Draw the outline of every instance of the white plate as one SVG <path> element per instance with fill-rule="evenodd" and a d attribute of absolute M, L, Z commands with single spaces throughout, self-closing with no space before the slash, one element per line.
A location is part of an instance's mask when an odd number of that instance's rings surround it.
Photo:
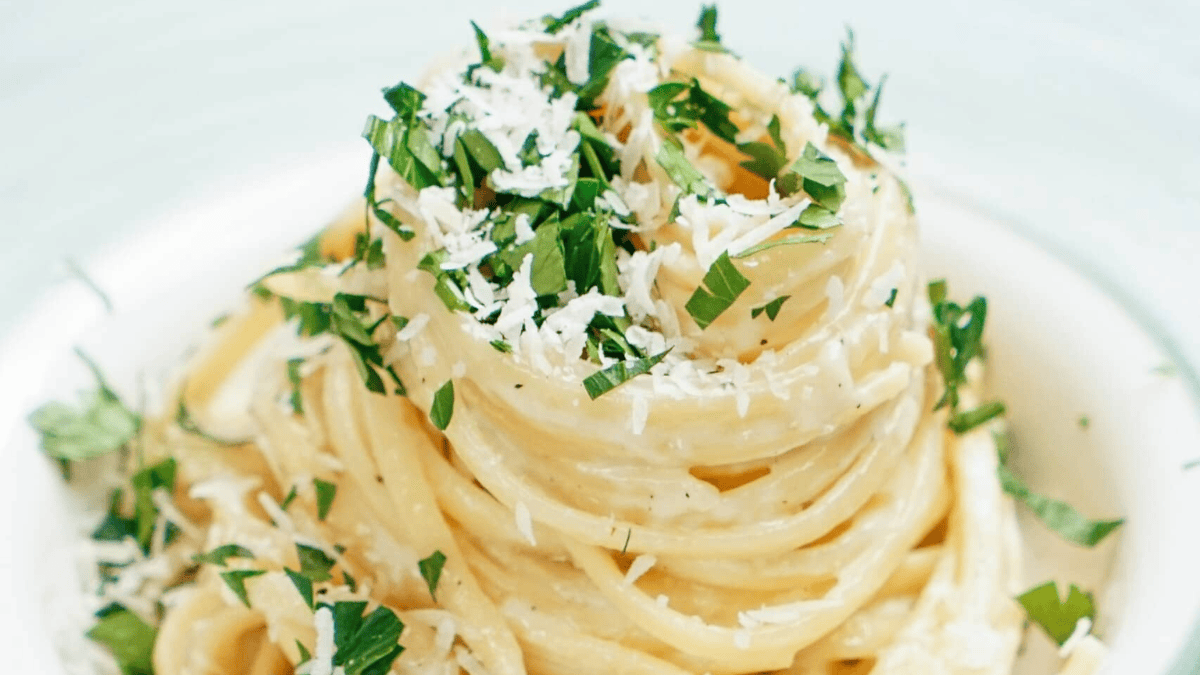
<path fill-rule="evenodd" d="M 1022 523 L 1030 548 L 1028 579 L 1031 584 L 1051 577 L 1096 589 L 1103 619 L 1098 626 L 1114 649 L 1105 674 L 1184 674 L 1171 666 L 1192 637 L 1200 599 L 1200 539 L 1192 534 L 1200 503 L 1200 473 L 1182 469 L 1200 447 L 1200 415 L 1186 383 L 1191 371 L 1165 376 L 1155 370 L 1171 360 L 1158 342 L 1092 282 L 1004 226 L 958 204 L 953 196 L 916 185 L 930 272 L 949 277 L 955 298 L 983 292 L 989 299 L 989 364 L 994 391 L 1009 403 L 1020 472 L 1031 477 L 1035 488 L 1067 499 L 1094 516 L 1123 514 L 1129 521 L 1119 534 L 1094 551 L 1074 549 L 1059 542 L 1030 518 Z M 0 539 L 11 544 L 0 552 L 0 589 L 20 615 L 0 614 L 0 647 L 14 672 L 56 672 L 44 660 L 52 650 L 49 635 L 74 587 L 68 497 L 53 467 L 37 452 L 35 435 L 18 421 L 36 404 L 90 385 L 86 373 L 68 349 L 80 344 L 102 364 L 112 380 L 127 393 L 164 377 L 217 313 L 236 304 L 245 283 L 338 212 L 356 192 L 366 156 L 356 148 L 335 155 L 313 158 L 286 172 L 275 172 L 219 199 L 189 206 L 163 221 L 153 234 L 131 241 L 94 262 L 96 280 L 111 296 L 117 312 L 105 316 L 98 299 L 77 287 L 62 287 L 0 350 L 0 380 L 30 385 L 5 392 L 2 422 L 18 424 L 5 450 L 9 469 L 0 476 L 0 489 L 15 505 L 0 522 Z M 1034 633 L 1025 674 L 1044 674 L 1048 641 Z M 1091 420 L 1086 430 L 1077 423 L 1082 414 Z"/>

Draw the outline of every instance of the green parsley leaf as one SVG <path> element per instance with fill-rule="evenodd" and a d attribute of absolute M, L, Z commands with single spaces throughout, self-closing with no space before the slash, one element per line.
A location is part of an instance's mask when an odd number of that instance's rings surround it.
<path fill-rule="evenodd" d="M 845 187 L 846 177 L 840 170 L 834 160 L 820 151 L 810 141 L 805 147 L 801 155 L 790 168 L 789 173 L 779 179 L 777 187 L 781 194 L 786 196 L 794 193 L 797 188 L 802 189 L 817 204 L 835 214 L 845 199 Z"/>
<path fill-rule="evenodd" d="M 446 559 L 445 555 L 439 550 L 435 550 L 430 556 L 419 561 L 418 565 L 421 576 L 426 582 L 432 598 L 436 601 L 436 588 L 442 572 Z"/>
<path fill-rule="evenodd" d="M 254 559 L 254 555 L 250 550 L 239 545 L 231 543 L 219 546 L 206 553 L 194 555 L 192 559 L 196 564 L 208 564 L 220 566 L 227 566 L 227 559 L 234 558 Z"/>
<path fill-rule="evenodd" d="M 98 622 L 85 634 L 88 638 L 108 648 L 124 675 L 155 675 L 152 660 L 153 648 L 157 635 L 157 629 L 149 625 L 138 616 L 121 605 L 115 603 L 107 606 L 97 613 Z"/>
<path fill-rule="evenodd" d="M 948 427 L 957 434 L 963 434 L 1005 413 L 1006 407 L 1002 401 L 991 401 L 981 405 L 974 409 L 956 413 L 949 418 Z"/>
<path fill-rule="evenodd" d="M 841 221 L 835 212 L 817 204 L 809 204 L 801 213 L 796 222 L 788 227 L 816 230 L 829 229 L 841 225 Z"/>
<path fill-rule="evenodd" d="M 121 515 L 121 508 L 124 492 L 116 488 L 110 495 L 109 504 L 105 518 L 92 534 L 92 538 L 99 541 L 121 541 L 127 537 L 137 538 L 137 520 L 133 518 L 126 518 Z"/>
<path fill-rule="evenodd" d="M 285 496 L 282 502 L 280 502 L 280 509 L 286 511 L 298 496 L 298 489 L 294 484 Z"/>
<path fill-rule="evenodd" d="M 434 146 L 427 126 L 419 118 L 407 121 L 398 117 L 386 121 L 372 115 L 367 120 L 363 135 L 375 151 L 390 164 L 397 174 L 415 189 L 441 185 L 443 173 L 442 160 Z"/>
<path fill-rule="evenodd" d="M 404 625 L 392 610 L 380 605 L 367 616 L 361 616 L 368 605 L 365 601 L 338 602 L 331 607 L 334 620 L 334 638 L 336 650 L 333 660 L 334 665 L 343 667 L 345 675 L 385 675 L 404 648 L 398 644 Z"/>
<path fill-rule="evenodd" d="M 773 322 L 777 317 L 782 305 L 792 296 L 788 295 L 783 295 L 759 307 L 751 308 L 751 315 L 752 319 L 756 318 L 764 312 L 767 314 L 769 320 Z"/>
<path fill-rule="evenodd" d="M 316 495 L 318 515 L 319 520 L 324 521 L 329 513 L 337 493 L 337 488 L 336 484 L 326 481 L 320 479 L 314 478 L 313 483 L 315 489 Z"/>
<path fill-rule="evenodd" d="M 728 51 L 721 43 L 721 38 L 716 29 L 718 14 L 716 5 L 702 5 L 700 14 L 696 25 L 700 32 L 700 39 L 692 45 L 700 50 L 723 53 Z"/>
<path fill-rule="evenodd" d="M 353 576 L 352 576 L 347 572 L 343 570 L 342 575 L 344 584 L 348 587 L 351 593 L 357 592 L 357 583 Z"/>
<path fill-rule="evenodd" d="M 545 32 L 549 34 L 556 34 L 587 12 L 595 9 L 600 6 L 600 0 L 588 0 L 590 1 L 567 10 L 561 17 L 554 17 L 550 15 L 543 16 L 543 23 L 546 25 Z"/>
<path fill-rule="evenodd" d="M 471 20 L 480 54 L 481 61 L 477 65 L 490 68 L 496 72 L 500 72 L 505 67 L 505 59 L 501 57 L 493 56 L 490 47 L 490 42 L 487 36 L 475 22 Z M 469 67 L 467 71 L 468 78 L 473 73 L 474 67 Z"/>
<path fill-rule="evenodd" d="M 881 95 L 886 79 L 886 75 L 881 78 L 875 92 L 874 97 L 865 114 L 865 124 L 863 130 L 863 136 L 868 142 L 873 143 L 887 151 L 896 152 L 903 152 L 905 148 L 904 125 L 900 124 L 894 127 L 880 128 L 876 126 L 876 117 Z"/>
<path fill-rule="evenodd" d="M 637 376 L 649 373 L 652 368 L 664 359 L 671 350 L 668 349 L 658 354 L 647 357 L 621 361 L 585 378 L 583 383 L 589 397 L 593 400 Z"/>
<path fill-rule="evenodd" d="M 890 308 L 894 307 L 894 304 L 898 294 L 898 288 L 892 288 L 889 296 L 884 305 Z"/>
<path fill-rule="evenodd" d="M 1089 520 L 1067 503 L 1049 498 L 1031 491 L 1026 484 L 1005 465 L 1001 464 L 997 469 L 1001 485 L 1005 492 L 1009 494 L 1029 508 L 1046 526 L 1067 541 L 1086 547 L 1094 547 L 1124 523 L 1123 519 L 1105 521 Z"/>
<path fill-rule="evenodd" d="M 825 87 L 825 81 L 821 76 L 803 68 L 797 68 L 793 74 L 790 88 L 793 93 L 798 93 L 810 99 L 815 101 Z"/>
<path fill-rule="evenodd" d="M 847 39 L 841 44 L 842 54 L 837 73 L 837 82 L 843 99 L 849 107 L 850 114 L 853 114 L 853 104 L 868 91 L 869 86 L 858 71 L 853 61 L 854 35 L 852 30 L 847 29 Z M 844 119 L 847 113 L 842 113 Z"/>
<path fill-rule="evenodd" d="M 302 544 L 296 544 L 296 549 L 301 568 L 299 573 L 314 582 L 321 582 L 328 581 L 333 578 L 330 572 L 337 562 L 320 549 Z"/>
<path fill-rule="evenodd" d="M 415 120 L 426 98 L 425 94 L 403 82 L 382 91 L 385 99 L 398 117 L 406 121 Z"/>
<path fill-rule="evenodd" d="M 136 537 L 140 547 L 146 553 L 150 552 L 152 538 L 159 515 L 159 510 L 153 500 L 153 491 L 161 489 L 169 493 L 174 492 L 176 471 L 176 462 L 172 457 L 160 463 L 143 469 L 132 476 L 131 480 L 134 496 L 134 519 L 136 523 Z"/>
<path fill-rule="evenodd" d="M 231 440 L 218 437 L 208 433 L 201 429 L 195 421 L 185 403 L 182 395 L 178 398 L 175 423 L 182 431 L 219 445 L 230 446 L 242 445 L 248 442 L 244 440 Z"/>
<path fill-rule="evenodd" d="M 730 106 L 704 90 L 697 79 L 693 78 L 691 83 L 668 82 L 657 86 L 648 93 L 648 100 L 656 118 L 668 133 L 675 134 L 688 128 L 696 128 L 698 123 L 702 123 L 716 136 L 730 143 L 736 143 L 736 135 L 739 130 L 729 117 L 731 110 Z M 677 100 L 679 96 L 686 92 L 687 96 L 682 100 Z"/>
<path fill-rule="evenodd" d="M 684 307 L 701 328 L 705 329 L 721 314 L 733 304 L 751 283 L 735 268 L 726 251 L 716 260 L 703 277 L 702 286 L 696 289 Z"/>
<path fill-rule="evenodd" d="M 769 180 L 777 177 L 780 172 L 787 164 L 786 155 L 773 145 L 763 142 L 756 141 L 739 144 L 738 149 L 745 154 L 751 157 L 751 159 L 740 162 L 741 166 L 752 172 Z"/>
<path fill-rule="evenodd" d="M 310 609 L 314 609 L 314 596 L 313 581 L 301 573 L 289 568 L 284 568 L 284 571 L 291 581 L 305 603 Z"/>
<path fill-rule="evenodd" d="M 447 380 L 437 391 L 434 396 L 430 412 L 430 418 L 435 427 L 443 431 L 447 428 L 451 421 L 454 409 L 454 388 L 452 380 Z"/>
<path fill-rule="evenodd" d="M 666 172 L 669 178 L 687 194 L 696 194 L 702 197 L 709 197 L 718 195 L 716 189 L 688 160 L 680 147 L 669 141 L 663 143 L 656 156 L 656 161 Z"/>
<path fill-rule="evenodd" d="M 300 357 L 288 359 L 286 366 L 288 379 L 291 389 L 289 400 L 294 412 L 299 415 L 304 415 L 303 397 L 301 389 L 302 381 L 301 368 L 306 359 Z"/>
<path fill-rule="evenodd" d="M 594 99 L 601 94 L 607 86 L 611 73 L 621 60 L 633 56 L 617 44 L 602 24 L 597 24 L 592 31 L 589 56 L 589 80 L 576 92 L 580 100 L 576 108 L 586 110 L 594 107 Z"/>
<path fill-rule="evenodd" d="M 1095 619 L 1095 609 L 1093 597 L 1072 584 L 1065 600 L 1062 600 L 1055 582 L 1051 581 L 1026 591 L 1016 599 L 1025 609 L 1029 620 L 1041 627 L 1060 647 L 1073 633 L 1079 620 L 1086 618 Z"/>
<path fill-rule="evenodd" d="M 779 239 L 769 240 L 746 249 L 735 256 L 736 258 L 741 259 L 754 255 L 763 251 L 775 248 L 781 246 L 801 244 L 819 243 L 823 244 L 829 241 L 835 235 L 828 233 L 805 235 L 795 235 Z"/>
<path fill-rule="evenodd" d="M 947 286 L 944 278 L 930 282 L 928 289 L 933 312 L 933 324 L 931 328 L 935 351 L 935 363 L 943 376 L 945 391 L 935 406 L 935 410 L 947 405 L 956 411 L 958 403 L 958 387 L 966 383 L 966 371 L 968 363 L 982 353 L 982 338 L 987 312 L 986 299 L 977 295 L 965 308 L 947 300 Z"/>
<path fill-rule="evenodd" d="M 112 453 L 126 446 L 136 437 L 141 428 L 142 418 L 126 406 L 109 386 L 96 365 L 81 351 L 76 349 L 77 354 L 91 370 L 97 383 L 97 390 L 83 396 L 83 407 L 78 409 L 60 402 L 47 403 L 34 411 L 29 418 L 29 423 L 41 436 L 41 447 L 52 458 L 70 461 L 77 461 Z"/>
<path fill-rule="evenodd" d="M 245 580 L 265 574 L 265 570 L 230 570 L 232 571 L 221 572 L 219 576 L 230 589 L 241 601 L 247 608 L 251 607 L 245 583 Z"/>

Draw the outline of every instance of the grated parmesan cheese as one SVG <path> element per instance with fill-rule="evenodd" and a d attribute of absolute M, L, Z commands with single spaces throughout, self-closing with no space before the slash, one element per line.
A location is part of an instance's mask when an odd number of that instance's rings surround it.
<path fill-rule="evenodd" d="M 533 529 L 533 524 L 530 512 L 524 502 L 517 502 L 514 508 L 514 513 L 517 529 L 521 533 L 531 546 L 536 546 L 537 544 Z"/>

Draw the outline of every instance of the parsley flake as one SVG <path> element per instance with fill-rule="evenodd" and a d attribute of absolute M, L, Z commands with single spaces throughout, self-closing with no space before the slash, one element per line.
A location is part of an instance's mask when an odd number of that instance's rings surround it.
<path fill-rule="evenodd" d="M 220 566 L 227 566 L 227 559 L 234 558 L 254 559 L 254 555 L 250 550 L 239 545 L 230 543 L 217 547 L 206 553 L 194 555 L 192 559 L 196 564 L 208 564 Z"/>
<path fill-rule="evenodd" d="M 637 376 L 649 373 L 652 368 L 664 359 L 670 349 L 655 355 L 647 357 L 621 361 L 587 377 L 583 382 L 589 397 L 593 400 Z"/>
<path fill-rule="evenodd" d="M 265 574 L 265 570 L 232 570 L 220 573 L 220 577 L 229 588 L 242 603 L 247 607 L 251 607 L 250 602 L 245 584 L 245 580 Z"/>
<path fill-rule="evenodd" d="M 447 380 L 437 391 L 434 396 L 430 412 L 430 421 L 440 430 L 445 431 L 452 419 L 454 408 L 454 388 L 452 380 Z"/>
<path fill-rule="evenodd" d="M 945 391 L 935 406 L 935 411 L 947 405 L 954 411 L 959 403 L 958 387 L 966 383 L 966 371 L 968 364 L 982 353 L 982 338 L 987 311 L 986 299 L 977 295 L 965 308 L 947 299 L 947 285 L 944 279 L 930 282 L 928 288 L 929 296 L 933 309 L 933 324 L 931 329 L 935 352 L 935 363 L 944 380 Z"/>
<path fill-rule="evenodd" d="M 96 615 L 99 621 L 85 634 L 88 638 L 108 648 L 124 675 L 154 675 L 154 670 L 152 660 L 153 648 L 157 635 L 157 629 L 148 624 L 135 614 L 119 604 L 113 603 L 102 609 Z"/>
<path fill-rule="evenodd" d="M 761 306 L 757 307 L 751 309 L 751 319 L 756 318 L 765 312 L 769 320 L 773 322 L 777 317 L 781 307 L 791 296 L 789 295 L 783 295 Z"/>
<path fill-rule="evenodd" d="M 685 194 L 694 194 L 704 197 L 717 196 L 717 190 L 704 176 L 701 172 L 694 167 L 684 154 L 682 149 L 674 143 L 669 141 L 663 143 L 655 158 L 657 163 L 662 167 L 672 181 L 682 189 Z"/>
<path fill-rule="evenodd" d="M 695 48 L 705 51 L 724 53 L 728 51 L 721 43 L 721 37 L 716 29 L 718 14 L 716 5 L 702 5 L 700 14 L 696 25 L 700 33 L 699 41 L 692 43 Z"/>
<path fill-rule="evenodd" d="M 1092 594 L 1083 591 L 1073 584 L 1070 586 L 1066 599 L 1062 600 L 1055 582 L 1051 581 L 1026 591 L 1015 599 L 1024 607 L 1029 620 L 1043 629 L 1059 646 L 1063 645 L 1074 632 L 1079 621 L 1086 618 L 1090 620 L 1095 618 L 1095 608 Z"/>
<path fill-rule="evenodd" d="M 342 668 L 346 675 L 383 675 L 389 671 L 394 661 L 404 649 L 398 642 L 404 625 L 392 610 L 380 605 L 368 615 L 363 616 L 368 603 L 364 601 L 344 601 L 331 605 L 324 604 L 320 607 L 330 609 L 334 622 L 334 640 L 336 650 L 333 659 L 333 666 Z"/>
<path fill-rule="evenodd" d="M 435 550 L 430 556 L 419 561 L 418 566 L 421 575 L 428 587 L 432 598 L 436 601 L 436 588 L 442 572 L 446 559 L 445 555 L 439 550 Z"/>
<path fill-rule="evenodd" d="M 708 270 L 702 280 L 702 286 L 696 289 L 685 306 L 689 314 L 701 329 L 705 329 L 718 317 L 734 303 L 750 284 L 749 280 L 741 274 L 733 264 L 727 252 L 721 254 Z"/>
<path fill-rule="evenodd" d="M 319 520 L 324 521 L 329 513 L 337 493 L 337 488 L 336 484 L 320 479 L 314 478 L 313 483 L 316 494 L 318 517 Z"/>
<path fill-rule="evenodd" d="M 111 453 L 127 446 L 139 433 L 142 423 L 142 416 L 129 409 L 107 383 L 96 364 L 77 348 L 76 353 L 91 370 L 97 385 L 97 391 L 84 395 L 81 409 L 59 402 L 50 402 L 36 409 L 29 417 L 28 422 L 41 436 L 41 447 L 52 458 L 67 461 L 78 461 Z"/>
<path fill-rule="evenodd" d="M 970 410 L 956 413 L 949 418 L 948 427 L 957 434 L 963 434 L 1005 413 L 1006 407 L 1002 401 L 990 401 Z"/>
<path fill-rule="evenodd" d="M 999 464 L 998 473 L 1003 490 L 1030 509 L 1043 524 L 1067 541 L 1086 547 L 1094 547 L 1124 523 L 1124 519 L 1108 520 L 1090 520 L 1069 504 L 1032 492 L 1024 481 L 1003 464 Z"/>
<path fill-rule="evenodd" d="M 302 415 L 304 414 L 303 398 L 301 389 L 302 381 L 301 367 L 306 360 L 303 358 L 292 358 L 287 361 L 286 366 L 287 376 L 291 390 L 289 401 L 295 414 Z"/>
<path fill-rule="evenodd" d="M 542 18 L 546 27 L 545 32 L 549 34 L 556 34 L 569 25 L 580 18 L 584 14 L 597 8 L 600 6 L 600 0 L 589 0 L 589 1 L 568 10 L 560 17 L 555 17 L 548 15 Z"/>
<path fill-rule="evenodd" d="M 300 595 L 306 606 L 313 610 L 315 597 L 312 580 L 301 573 L 289 568 L 284 568 L 284 571 Z"/>

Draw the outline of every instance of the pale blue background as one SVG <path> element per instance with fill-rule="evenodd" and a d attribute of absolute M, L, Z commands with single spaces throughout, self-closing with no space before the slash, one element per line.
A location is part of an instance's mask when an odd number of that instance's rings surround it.
<path fill-rule="evenodd" d="M 86 261 L 108 244 L 153 226 L 155 215 L 234 184 L 238 177 L 354 142 L 366 113 L 379 109 L 378 88 L 415 73 L 432 53 L 470 40 L 467 18 L 493 18 L 501 5 L 481 2 L 249 2 L 230 0 L 192 3 L 137 0 L 115 3 L 50 0 L 19 2 L 0 3 L 0 307 L 2 335 L 50 284 L 67 279 L 63 259 Z M 719 23 L 727 43 L 760 67 L 783 76 L 798 62 L 832 70 L 845 23 L 856 28 L 864 73 L 892 72 L 883 108 L 886 117 L 909 121 L 913 170 L 1005 215 L 1103 275 L 1169 325 L 1193 356 L 1200 355 L 1200 270 L 1200 4 L 1179 0 L 1069 2 L 928 0 L 916 2 L 743 2 L 736 14 L 727 2 Z M 697 3 L 610 1 L 606 8 L 620 14 L 645 14 L 686 31 L 694 21 Z M 561 4 L 540 1 L 509 10 L 519 16 L 563 9 Z"/>

